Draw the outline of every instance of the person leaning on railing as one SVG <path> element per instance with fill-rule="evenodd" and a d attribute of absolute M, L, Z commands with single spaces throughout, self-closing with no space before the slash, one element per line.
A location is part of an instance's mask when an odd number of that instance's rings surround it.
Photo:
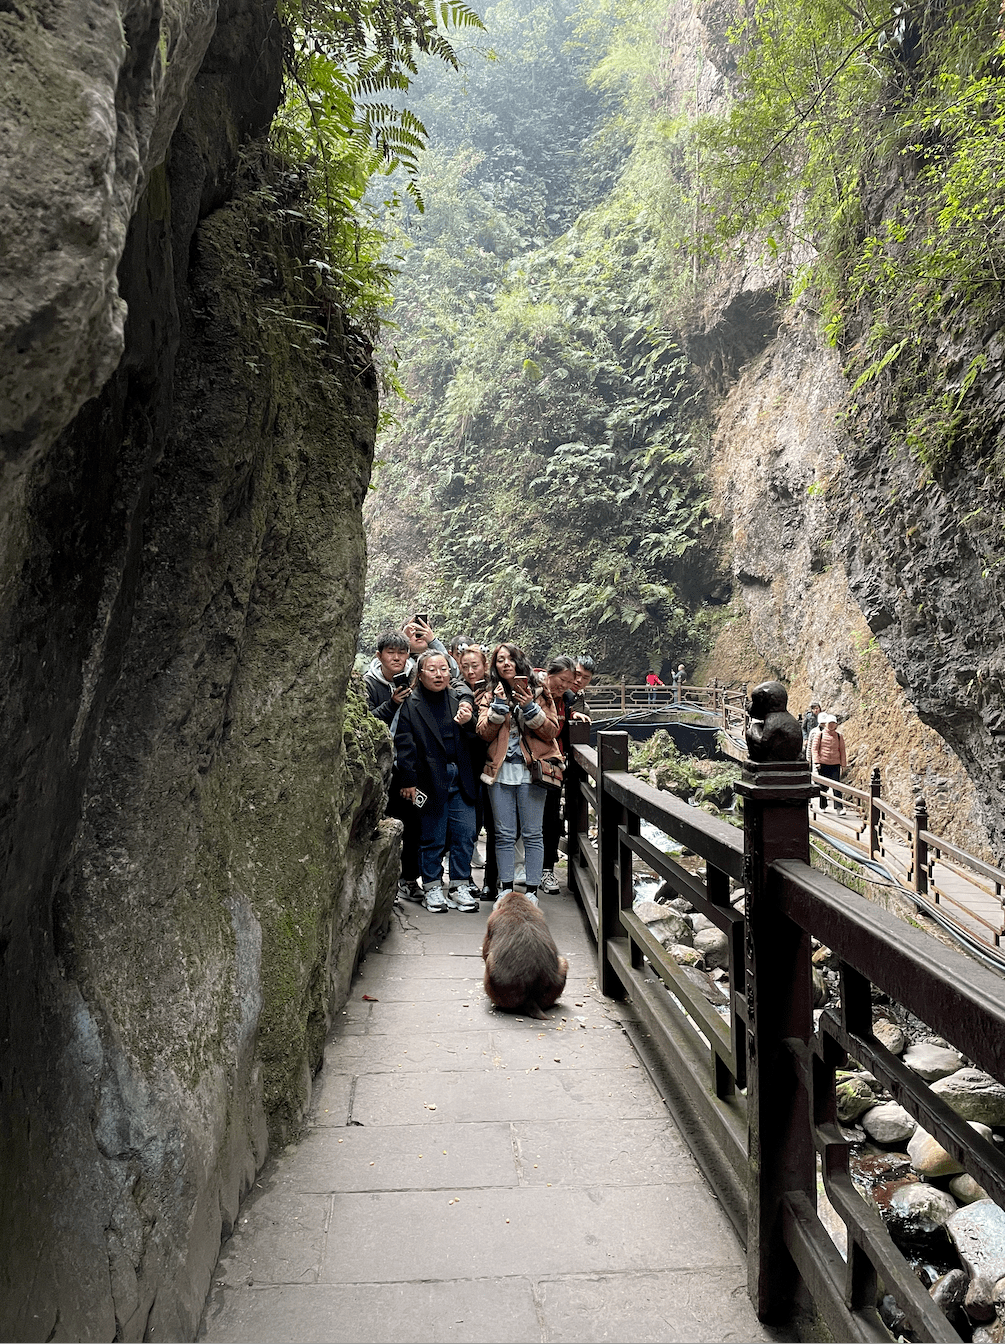
<path fill-rule="evenodd" d="M 847 756 L 845 740 L 837 727 L 837 720 L 834 715 L 820 714 L 818 728 L 811 736 L 809 749 L 811 764 L 814 772 L 835 782 L 840 782 L 842 767 L 847 766 Z M 843 812 L 843 805 L 838 794 L 834 792 L 834 812 Z M 826 793 L 821 793 L 819 803 L 820 810 L 825 810 L 827 805 Z"/>

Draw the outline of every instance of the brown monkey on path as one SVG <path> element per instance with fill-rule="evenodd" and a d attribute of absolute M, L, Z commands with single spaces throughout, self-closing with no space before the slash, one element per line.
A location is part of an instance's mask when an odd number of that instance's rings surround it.
<path fill-rule="evenodd" d="M 522 892 L 510 891 L 500 898 L 489 916 L 482 951 L 485 964 L 484 988 L 489 999 L 498 1007 L 513 1011 L 523 1011 L 529 1016 L 539 1019 L 547 1019 L 543 1009 L 554 1005 L 564 990 L 568 969 L 568 961 L 560 956 L 543 914 Z"/>

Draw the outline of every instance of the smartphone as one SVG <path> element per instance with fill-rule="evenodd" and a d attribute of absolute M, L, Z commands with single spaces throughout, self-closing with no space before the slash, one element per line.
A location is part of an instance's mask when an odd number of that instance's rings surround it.
<path fill-rule="evenodd" d="M 418 808 L 422 808 L 427 800 L 427 795 L 420 790 L 416 790 L 414 801 L 414 805 Z"/>
<path fill-rule="evenodd" d="M 413 622 L 420 622 L 426 625 L 429 625 L 429 618 L 428 613 L 423 614 L 421 613 L 416 613 L 413 617 Z"/>
<path fill-rule="evenodd" d="M 529 690 L 529 678 L 526 676 L 518 676 L 513 677 L 513 686 L 523 691 Z"/>
<path fill-rule="evenodd" d="M 481 678 L 474 683 L 472 688 L 475 692 L 485 688 L 488 683 L 486 678 Z"/>
<path fill-rule="evenodd" d="M 407 673 L 399 673 L 394 676 L 392 680 L 395 687 L 399 689 L 408 685 L 410 679 Z"/>

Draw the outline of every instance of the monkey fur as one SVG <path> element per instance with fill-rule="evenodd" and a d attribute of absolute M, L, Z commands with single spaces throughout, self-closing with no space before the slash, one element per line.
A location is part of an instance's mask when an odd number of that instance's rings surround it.
<path fill-rule="evenodd" d="M 487 996 L 497 1007 L 511 1011 L 520 1011 L 536 1019 L 547 1020 L 543 1009 L 554 1006 L 565 988 L 568 969 L 568 960 L 560 956 L 543 914 L 522 892 L 512 891 L 502 894 L 488 918 L 482 953 L 485 964 L 484 987 Z"/>

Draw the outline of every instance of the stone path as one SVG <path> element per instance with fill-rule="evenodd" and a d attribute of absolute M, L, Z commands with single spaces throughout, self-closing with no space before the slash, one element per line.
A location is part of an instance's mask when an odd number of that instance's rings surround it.
<path fill-rule="evenodd" d="M 574 901 L 564 893 L 541 902 L 571 973 L 566 993 L 546 1024 L 497 1012 L 483 996 L 479 950 L 487 913 L 433 915 L 412 904 L 400 909 L 390 937 L 362 965 L 330 1038 L 305 1138 L 268 1164 L 242 1209 L 235 1234 L 223 1248 L 200 1339 L 210 1341 L 752 1341 L 776 1338 L 757 1322 L 746 1294 L 744 1257 L 727 1219 L 698 1171 L 620 1024 L 632 1010 L 597 993 L 593 951 Z"/>

